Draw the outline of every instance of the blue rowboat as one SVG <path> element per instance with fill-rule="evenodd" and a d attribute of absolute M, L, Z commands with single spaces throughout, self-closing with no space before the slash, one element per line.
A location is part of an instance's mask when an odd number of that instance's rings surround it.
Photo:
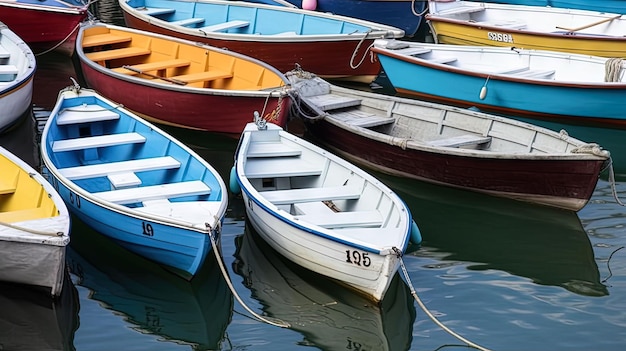
<path fill-rule="evenodd" d="M 209 236 L 213 236 L 217 245 L 227 204 L 225 184 L 215 169 L 193 151 L 158 128 L 91 90 L 81 88 L 76 84 L 60 91 L 57 102 L 44 128 L 41 144 L 41 152 L 44 164 L 50 173 L 51 180 L 72 213 L 94 229 L 130 251 L 156 262 L 187 279 L 191 279 L 202 266 L 213 245 Z"/>
<path fill-rule="evenodd" d="M 252 2 L 274 5 L 294 6 L 300 8 L 356 18 L 397 27 L 404 30 L 406 36 L 411 37 L 416 34 L 422 22 L 422 16 L 426 7 L 427 2 L 420 0 L 397 0 L 393 1 L 385 0 L 344 0 L 340 1 L 334 0 L 246 0 Z"/>
<path fill-rule="evenodd" d="M 481 110 L 516 117 L 536 118 L 560 121 L 579 122 L 601 126 L 626 127 L 626 101 L 622 98 L 626 92 L 626 81 L 623 75 L 624 64 L 622 60 L 556 52 L 499 47 L 432 44 L 379 40 L 372 49 L 379 59 L 390 82 L 398 93 L 418 98 L 465 107 L 476 107 Z"/>

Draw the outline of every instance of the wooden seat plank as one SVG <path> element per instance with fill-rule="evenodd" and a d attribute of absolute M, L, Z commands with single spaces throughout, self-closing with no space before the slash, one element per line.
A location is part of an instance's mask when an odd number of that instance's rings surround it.
<path fill-rule="evenodd" d="M 471 135 L 463 135 L 447 138 L 430 141 L 427 143 L 431 146 L 444 147 L 457 147 L 473 145 L 481 145 L 489 143 L 491 141 L 491 137 L 487 136 Z"/>
<path fill-rule="evenodd" d="M 300 149 L 291 148 L 279 142 L 256 142 L 250 146 L 247 156 L 248 158 L 267 157 L 279 157 L 298 156 L 302 153 Z"/>
<path fill-rule="evenodd" d="M 83 105 L 69 108 L 61 111 L 56 118 L 57 125 L 67 125 L 81 123 L 97 122 L 101 121 L 116 120 L 121 116 L 113 110 L 109 110 L 99 105 Z"/>
<path fill-rule="evenodd" d="M 146 186 L 122 189 L 93 193 L 93 195 L 107 201 L 119 204 L 128 204 L 154 200 L 188 196 L 204 195 L 208 195 L 211 191 L 210 187 L 200 180 Z"/>
<path fill-rule="evenodd" d="M 389 117 L 383 117 L 376 115 L 356 110 L 354 111 L 344 111 L 337 113 L 333 113 L 329 115 L 330 117 L 338 120 L 348 124 L 360 127 L 367 128 L 393 123 L 395 122 L 395 118 Z"/>
<path fill-rule="evenodd" d="M 107 177 L 114 188 L 118 189 L 127 187 L 136 186 L 140 185 L 142 183 L 138 176 L 133 172 L 120 172 L 116 173 L 108 174 Z"/>
<path fill-rule="evenodd" d="M 166 8 L 156 8 L 146 7 L 141 9 L 137 9 L 137 11 L 143 14 L 153 16 L 157 16 L 167 14 L 171 14 L 175 13 L 176 9 Z"/>
<path fill-rule="evenodd" d="M 169 22 L 170 24 L 175 25 L 183 26 L 187 26 L 195 24 L 203 23 L 205 20 L 205 18 L 187 18 L 189 19 L 185 19 L 174 21 Z"/>
<path fill-rule="evenodd" d="M 143 48 L 137 47 L 129 47 L 127 48 L 114 49 L 110 50 L 98 51 L 85 54 L 87 58 L 95 62 L 99 62 L 104 61 L 117 59 L 126 58 L 137 56 L 148 55 L 151 53 L 151 50 Z"/>
<path fill-rule="evenodd" d="M 256 158 L 246 160 L 245 173 L 246 177 L 253 179 L 254 178 L 269 178 L 282 177 L 305 176 L 316 176 L 321 174 L 323 170 L 322 165 L 314 166 L 299 159 L 271 158 L 270 159 Z"/>
<path fill-rule="evenodd" d="M 59 172 L 68 179 L 74 180 L 105 176 L 109 174 L 121 172 L 134 172 L 158 170 L 171 169 L 180 167 L 180 162 L 170 156 L 148 158 L 126 161 L 111 162 L 98 164 L 71 167 L 59 169 Z"/>
<path fill-rule="evenodd" d="M 0 58 L 9 58 L 11 56 L 9 51 L 7 51 L 1 44 L 0 47 Z"/>
<path fill-rule="evenodd" d="M 259 192 L 261 195 L 274 204 L 281 205 L 304 202 L 332 200 L 358 199 L 360 197 L 361 193 L 360 189 L 354 186 L 337 186 L 335 187 L 321 187 L 297 189 L 280 190 Z"/>
<path fill-rule="evenodd" d="M 100 34 L 87 36 L 83 38 L 82 44 L 83 48 L 105 45 L 115 44 L 119 43 L 130 42 L 133 38 L 130 36 L 124 36 L 108 33 Z"/>
<path fill-rule="evenodd" d="M 333 94 L 322 94 L 320 95 L 309 96 L 305 99 L 312 104 L 318 107 L 323 111 L 327 111 L 349 107 L 357 106 L 361 104 L 361 100 L 341 96 Z"/>
<path fill-rule="evenodd" d="M 145 142 L 146 138 L 142 135 L 138 133 L 133 132 L 131 133 L 122 133 L 98 136 L 86 137 L 70 139 L 60 140 L 55 141 L 52 148 L 54 152 L 58 152 L 80 150 L 90 148 L 102 147 Z"/>
<path fill-rule="evenodd" d="M 211 25 L 198 28 L 198 30 L 205 32 L 210 32 L 221 31 L 235 28 L 239 28 L 244 27 L 249 25 L 249 21 L 237 20 L 231 20 L 233 21 L 229 21 L 221 23 Z"/>
<path fill-rule="evenodd" d="M 17 66 L 13 65 L 8 65 L 0 64 L 0 75 L 17 75 L 19 72 L 19 70 Z"/>
<path fill-rule="evenodd" d="M 170 77 L 170 79 L 174 80 L 183 81 L 181 82 L 191 83 L 203 81 L 208 81 L 227 78 L 232 78 L 232 74 L 228 72 L 216 70 L 194 73 Z"/>
<path fill-rule="evenodd" d="M 368 227 L 381 226 L 383 222 L 380 212 L 375 210 L 370 210 L 368 211 L 357 211 L 335 212 L 324 214 L 309 214 L 297 216 L 295 217 L 299 219 L 326 228 L 333 228 Z"/>
<path fill-rule="evenodd" d="M 173 68 L 189 66 L 191 62 L 189 60 L 181 59 L 173 59 L 171 60 L 167 60 L 134 65 L 130 66 L 133 70 L 122 67 L 112 69 L 113 71 L 124 74 L 131 75 L 136 75 L 140 73 L 136 71 L 147 72 L 167 69 L 169 68 Z"/>

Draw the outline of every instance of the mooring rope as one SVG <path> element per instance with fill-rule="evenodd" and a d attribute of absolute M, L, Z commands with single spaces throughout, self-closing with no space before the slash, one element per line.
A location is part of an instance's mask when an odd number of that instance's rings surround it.
<path fill-rule="evenodd" d="M 34 56 L 40 56 L 48 53 L 56 49 L 64 43 L 80 28 L 81 24 L 80 23 L 75 26 L 75 27 L 68 35 L 57 44 L 52 47 L 51 48 L 37 54 Z"/>
<path fill-rule="evenodd" d="M 460 335 L 456 333 L 450 329 L 438 320 L 427 308 L 421 300 L 417 294 L 411 282 L 409 275 L 402 258 L 402 254 L 396 248 L 396 253 L 398 256 L 403 274 L 405 278 L 405 282 L 410 289 L 411 294 L 414 298 L 420 307 L 432 321 L 445 331 L 451 335 L 469 346 L 477 349 L 483 351 L 492 351 L 484 347 L 476 344 L 466 339 Z"/>
<path fill-rule="evenodd" d="M 370 53 L 370 49 L 374 44 L 373 42 L 369 45 L 367 49 L 365 49 L 364 53 L 361 59 L 358 64 L 354 65 L 354 60 L 358 52 L 360 47 L 367 38 L 371 32 L 373 30 L 369 29 L 365 34 L 359 41 L 351 57 L 350 62 L 350 66 L 353 70 L 354 69 L 358 68 L 364 61 L 367 56 L 368 53 Z"/>
<path fill-rule="evenodd" d="M 39 235 L 52 236 L 62 236 L 65 234 L 62 232 L 55 232 L 55 233 L 44 231 L 40 231 L 35 229 L 27 228 L 19 226 L 5 222 L 0 221 L 0 225 L 14 229 Z"/>
<path fill-rule="evenodd" d="M 288 328 L 292 326 L 288 323 L 276 318 L 270 318 L 274 320 L 273 321 L 256 313 L 250 308 L 246 305 L 237 293 L 231 281 L 225 268 L 215 240 L 212 233 L 213 231 L 210 225 L 207 222 L 206 225 L 209 230 L 209 235 L 212 246 L 212 251 L 213 251 L 223 276 L 228 286 L 235 298 L 243 307 L 246 310 L 252 315 L 259 320 L 268 324 L 284 328 Z M 218 224 L 216 230 L 221 232 L 221 226 L 219 218 L 216 218 Z"/>
<path fill-rule="evenodd" d="M 620 82 L 622 78 L 622 66 L 623 58 L 609 58 L 605 63 L 605 82 Z"/>

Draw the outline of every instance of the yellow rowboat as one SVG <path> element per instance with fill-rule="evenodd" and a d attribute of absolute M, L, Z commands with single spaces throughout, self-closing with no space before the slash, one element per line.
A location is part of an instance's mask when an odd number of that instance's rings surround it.
<path fill-rule="evenodd" d="M 461 45 L 475 45 L 509 47 L 566 52 L 605 57 L 626 57 L 626 19 L 619 14 L 538 6 L 532 6 L 486 3 L 469 1 L 429 0 L 429 13 L 426 18 L 433 34 L 435 42 L 439 43 Z"/>
<path fill-rule="evenodd" d="M 0 146 L 0 281 L 30 285 L 49 289 L 52 296 L 57 297 L 62 292 L 65 270 L 65 255 L 66 247 L 69 243 L 70 220 L 69 213 L 63 201 L 51 184 L 29 165 L 5 149 Z"/>

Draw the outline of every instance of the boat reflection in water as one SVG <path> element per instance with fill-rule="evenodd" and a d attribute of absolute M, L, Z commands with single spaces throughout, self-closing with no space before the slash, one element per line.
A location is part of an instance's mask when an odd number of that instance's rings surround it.
<path fill-rule="evenodd" d="M 313 346 L 325 350 L 408 350 L 412 341 L 412 330 L 416 315 L 413 298 L 409 290 L 397 273 L 385 297 L 379 306 L 348 289 L 326 278 L 309 271 L 288 261 L 278 254 L 261 239 L 247 222 L 245 233 L 236 237 L 236 250 L 233 271 L 243 277 L 245 286 L 251 291 L 251 296 L 259 301 L 267 315 L 289 323 L 292 328 L 303 335 L 304 339 L 301 344 Z"/>
<path fill-rule="evenodd" d="M 67 256 L 71 271 L 77 278 L 77 284 L 92 290 L 88 298 L 101 302 L 104 307 L 123 317 L 135 329 L 144 334 L 150 334 L 162 337 L 166 341 L 182 344 L 191 345 L 193 350 L 209 350 L 220 349 L 220 345 L 225 336 L 225 331 L 232 317 L 233 299 L 213 255 L 207 257 L 205 264 L 191 282 L 182 279 L 154 263 L 123 249 L 108 239 L 91 230 L 77 218 L 73 216 L 73 239 Z"/>
<path fill-rule="evenodd" d="M 591 296 L 608 296 L 608 290 L 600 281 L 600 275 L 591 243 L 576 213 L 572 212 L 483 195 L 446 187 L 376 174 L 406 201 L 420 227 L 424 240 L 421 249 L 413 254 L 420 256 L 430 256 L 442 261 L 459 261 L 470 262 L 467 268 L 471 270 L 501 270 L 517 276 L 529 278 L 536 284 L 562 287 L 577 294 Z"/>
<path fill-rule="evenodd" d="M 79 307 L 78 292 L 66 272 L 62 290 L 59 297 L 54 298 L 42 295 L 40 291 L 31 287 L 6 283 L 0 283 L 0 350 L 24 351 L 41 350 L 51 351 L 56 350 L 75 350 L 73 345 L 74 335 L 78 327 L 79 317 L 78 313 Z"/>

